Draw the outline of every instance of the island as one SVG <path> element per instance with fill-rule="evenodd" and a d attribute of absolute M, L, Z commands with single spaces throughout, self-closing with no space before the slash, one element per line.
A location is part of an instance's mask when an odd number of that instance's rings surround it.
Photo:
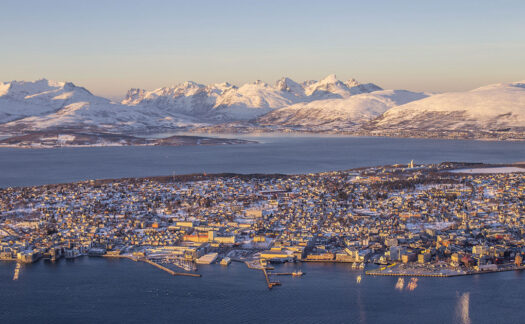
<path fill-rule="evenodd" d="M 11 136 L 0 140 L 0 147 L 37 148 L 72 147 L 114 146 L 173 146 L 196 145 L 211 145 L 238 144 L 257 143 L 254 141 L 214 137 L 191 136 L 185 135 L 176 135 L 160 138 L 147 138 L 124 134 L 82 131 L 57 130 L 51 131 L 43 131 L 33 132 L 26 134 Z"/>
<path fill-rule="evenodd" d="M 248 268 L 263 272 L 268 289 L 280 284 L 276 278 L 281 275 L 303 276 L 302 270 L 282 274 L 273 268 L 272 263 L 300 262 L 349 263 L 353 269 L 371 277 L 379 275 L 410 276 L 409 290 L 417 286 L 417 276 L 445 277 L 524 269 L 525 241 L 525 164 L 491 165 L 476 163 L 445 162 L 437 164 L 416 164 L 408 163 L 311 174 L 284 175 L 279 174 L 198 174 L 156 177 L 94 180 L 71 183 L 0 189 L 0 259 L 17 263 L 14 279 L 18 279 L 22 264 L 36 262 L 41 259 L 54 262 L 62 257 L 72 259 L 83 256 L 121 258 L 148 263 L 172 275 L 199 276 L 199 267 L 217 262 L 226 267 L 232 262 L 244 262 Z"/>

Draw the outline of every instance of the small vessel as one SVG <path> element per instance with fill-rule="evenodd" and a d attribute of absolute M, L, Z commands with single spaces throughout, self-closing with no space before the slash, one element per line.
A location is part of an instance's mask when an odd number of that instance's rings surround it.
<path fill-rule="evenodd" d="M 397 282 L 395 286 L 395 288 L 399 290 L 403 290 L 404 286 L 404 278 L 400 277 Z"/>
<path fill-rule="evenodd" d="M 356 279 L 356 282 L 359 284 L 361 282 L 362 278 L 361 274 L 360 276 L 359 274 Z"/>
<path fill-rule="evenodd" d="M 359 268 L 360 269 L 364 269 L 365 267 L 365 263 L 363 262 L 364 263 L 360 263 Z"/>
<path fill-rule="evenodd" d="M 299 270 L 300 271 L 296 271 L 292 272 L 292 276 L 303 276 L 304 274 L 303 272 Z"/>
<path fill-rule="evenodd" d="M 223 266 L 227 266 L 231 263 L 231 259 L 228 257 L 224 257 L 220 262 L 221 265 Z"/>

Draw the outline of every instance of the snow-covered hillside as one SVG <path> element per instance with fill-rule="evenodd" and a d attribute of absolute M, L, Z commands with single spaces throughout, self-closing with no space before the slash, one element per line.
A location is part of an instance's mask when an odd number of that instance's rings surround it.
<path fill-rule="evenodd" d="M 189 81 L 173 86 L 149 91 L 132 88 L 120 104 L 94 95 L 87 90 L 72 83 L 51 81 L 44 79 L 32 82 L 16 81 L 0 84 L 0 133 L 20 133 L 57 129 L 106 131 L 126 133 L 188 129 L 208 129 L 212 131 L 231 130 L 291 130 L 333 132 L 343 131 L 364 134 L 387 135 L 402 132 L 404 136 L 433 136 L 440 132 L 456 131 L 471 132 L 470 138 L 475 138 L 479 132 L 513 132 L 518 135 L 510 138 L 520 138 L 525 130 L 525 81 L 491 85 L 465 92 L 448 93 L 432 95 L 401 90 L 384 90 L 373 84 L 361 84 L 353 79 L 341 82 L 333 74 L 319 81 L 306 81 L 299 83 L 289 78 L 281 78 L 273 85 L 260 81 L 248 83 L 238 87 L 227 83 L 204 85 Z"/>
<path fill-rule="evenodd" d="M 258 118 L 255 123 L 265 126 L 277 125 L 292 127 L 309 130 L 349 130 L 380 115 L 392 107 L 427 97 L 425 93 L 418 93 L 402 90 L 383 90 L 369 93 L 365 93 L 351 96 L 343 99 L 327 99 L 295 104 L 284 108 L 273 111 Z"/>
<path fill-rule="evenodd" d="M 392 108 L 371 123 L 368 127 L 378 129 L 415 130 L 426 130 L 430 131 L 441 130 L 481 130 L 486 131 L 507 129 L 516 130 L 525 129 L 525 81 L 520 82 L 495 84 L 475 89 L 470 91 L 439 94 Z"/>
<path fill-rule="evenodd" d="M 166 111 L 181 113 L 214 123 L 228 121 L 249 120 L 265 114 L 274 110 L 298 103 L 331 98 L 345 98 L 357 94 L 381 90 L 378 86 L 371 84 L 361 84 L 353 79 L 345 82 L 339 81 L 333 74 L 320 81 L 306 81 L 302 83 L 298 83 L 289 78 L 284 77 L 278 80 L 273 86 L 259 80 L 238 87 L 225 83 L 206 86 L 191 82 L 187 82 L 168 88 L 162 88 L 151 91 L 131 89 L 122 103 L 126 105 L 159 107 Z"/>
<path fill-rule="evenodd" d="M 230 90 L 236 88 L 228 83 L 215 84 L 207 86 L 189 81 L 170 87 L 165 87 L 149 91 L 138 89 L 130 89 L 122 102 L 123 105 L 138 106 L 146 106 L 158 108 L 169 113 L 178 113 L 193 116 L 201 117 L 206 116 L 215 105 L 218 97 Z"/>
<path fill-rule="evenodd" d="M 52 113 L 72 103 L 90 100 L 99 104 L 108 104 L 109 100 L 102 98 L 93 96 L 89 91 L 82 87 L 78 87 L 71 83 L 51 81 L 44 79 L 32 82 L 20 81 L 15 81 L 4 83 L 0 83 L 0 123 L 4 123 L 10 121 L 20 119 L 29 116 L 39 116 L 45 114 Z"/>
<path fill-rule="evenodd" d="M 93 95 L 87 90 L 72 83 L 58 82 L 43 79 L 33 82 L 14 82 L 0 84 L 0 127 L 5 131 L 18 131 L 39 130 L 59 128 L 92 128 L 116 131 L 129 130 L 144 130 L 148 128 L 164 127 L 171 128 L 193 125 L 199 122 L 191 117 L 174 113 L 167 113 L 156 108 L 152 109 L 144 106 L 134 107 L 113 103 L 107 99 Z"/>
<path fill-rule="evenodd" d="M 376 85 L 370 83 L 368 84 L 361 84 L 354 79 L 349 80 L 345 82 L 339 81 L 334 73 L 317 82 L 314 82 L 305 87 L 305 94 L 309 97 L 309 101 L 316 100 L 334 98 L 346 98 L 352 95 L 377 91 L 382 89 Z"/>

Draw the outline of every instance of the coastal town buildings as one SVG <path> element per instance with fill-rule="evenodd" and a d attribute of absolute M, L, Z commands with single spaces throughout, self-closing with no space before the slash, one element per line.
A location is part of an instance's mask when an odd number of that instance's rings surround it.
<path fill-rule="evenodd" d="M 136 179 L 94 180 L 67 184 L 0 189 L 0 259 L 30 263 L 42 259 L 75 258 L 83 255 L 134 256 L 185 265 L 200 260 L 220 260 L 227 257 L 229 262 L 258 258 L 272 262 L 344 262 L 385 265 L 401 264 L 406 267 L 428 271 L 445 268 L 456 273 L 496 270 L 511 265 L 521 268 L 525 251 L 525 172 L 468 174 L 457 170 L 473 165 L 454 163 L 416 165 L 412 162 L 408 164 L 301 175 L 201 175 Z"/>

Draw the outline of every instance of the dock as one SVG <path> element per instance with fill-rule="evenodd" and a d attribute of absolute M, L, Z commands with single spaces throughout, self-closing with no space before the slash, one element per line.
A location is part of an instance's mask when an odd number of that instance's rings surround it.
<path fill-rule="evenodd" d="M 102 256 L 104 257 L 111 258 L 123 258 L 128 259 L 134 261 L 138 261 L 138 259 L 136 257 L 128 255 L 110 255 L 106 254 Z"/>
<path fill-rule="evenodd" d="M 271 289 L 275 286 L 281 285 L 282 284 L 278 281 L 271 281 L 269 277 L 269 275 L 266 268 L 263 267 L 262 270 L 264 274 L 267 284 L 268 288 Z"/>
<path fill-rule="evenodd" d="M 444 278 L 462 276 L 481 274 L 510 271 L 518 271 L 525 270 L 525 266 L 507 266 L 509 267 L 500 268 L 493 270 L 472 271 L 460 272 L 445 272 L 447 273 L 439 272 L 419 272 L 415 271 L 401 272 L 397 271 L 391 272 L 385 272 L 382 270 L 377 270 L 377 269 L 364 272 L 366 275 L 375 276 L 388 276 L 411 277 L 435 277 Z"/>
<path fill-rule="evenodd" d="M 182 276 L 197 277 L 201 277 L 201 275 L 200 274 L 190 273 L 176 272 L 153 261 L 146 258 L 139 258 L 129 255 L 107 255 L 107 254 L 103 256 L 105 257 L 112 258 L 122 258 L 131 260 L 137 262 L 137 261 L 141 261 L 152 265 L 164 271 L 165 271 L 174 276 Z"/>
<path fill-rule="evenodd" d="M 200 274 L 190 273 L 186 273 L 176 272 L 170 269 L 159 264 L 148 259 L 143 258 L 138 260 L 138 261 L 142 261 L 152 265 L 164 271 L 165 271 L 174 276 L 182 276 L 197 277 L 201 277 L 201 275 Z"/>
<path fill-rule="evenodd" d="M 282 273 L 277 273 L 273 272 L 269 274 L 271 275 L 282 276 L 286 275 L 295 276 L 304 276 L 302 275 L 306 274 L 301 271 L 296 271 L 298 272 Z"/>

